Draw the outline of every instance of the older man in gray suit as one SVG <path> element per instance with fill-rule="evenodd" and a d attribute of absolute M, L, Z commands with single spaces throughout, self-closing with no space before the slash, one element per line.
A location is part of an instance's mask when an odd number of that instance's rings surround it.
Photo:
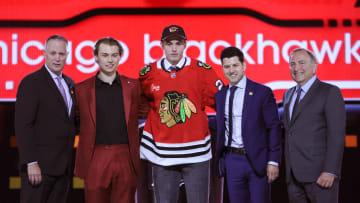
<path fill-rule="evenodd" d="M 303 48 L 299 48 L 292 51 L 289 59 L 291 76 L 297 84 L 285 92 L 283 97 L 284 107 L 283 122 L 285 130 L 285 158 L 289 199 L 291 203 L 327 203 L 338 202 L 339 181 L 344 148 L 345 128 L 346 122 L 344 101 L 340 89 L 337 87 L 320 81 L 315 75 L 317 67 L 316 59 L 313 53 Z"/>

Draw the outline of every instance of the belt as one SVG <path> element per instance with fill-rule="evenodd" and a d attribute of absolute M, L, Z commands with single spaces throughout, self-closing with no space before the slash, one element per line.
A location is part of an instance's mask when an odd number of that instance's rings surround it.
<path fill-rule="evenodd" d="M 226 153 L 230 153 L 228 152 L 235 153 L 241 155 L 245 155 L 246 153 L 246 152 L 245 148 L 238 148 L 230 147 L 226 147 Z"/>

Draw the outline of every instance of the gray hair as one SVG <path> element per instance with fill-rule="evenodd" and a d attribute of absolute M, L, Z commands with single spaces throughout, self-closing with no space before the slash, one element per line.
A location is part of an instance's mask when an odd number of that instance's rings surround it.
<path fill-rule="evenodd" d="M 46 48 L 49 41 L 52 40 L 61 40 L 65 42 L 67 46 L 68 44 L 68 42 L 66 38 L 60 35 L 53 35 L 51 36 L 46 40 L 45 44 L 45 48 Z"/>
<path fill-rule="evenodd" d="M 303 51 L 307 52 L 310 57 L 311 61 L 313 64 L 317 64 L 317 60 L 314 54 L 310 50 L 303 48 L 298 48 L 294 49 L 291 53 L 289 58 L 289 62 L 290 62 L 292 57 L 293 57 L 294 53 L 298 52 L 299 51 Z"/>

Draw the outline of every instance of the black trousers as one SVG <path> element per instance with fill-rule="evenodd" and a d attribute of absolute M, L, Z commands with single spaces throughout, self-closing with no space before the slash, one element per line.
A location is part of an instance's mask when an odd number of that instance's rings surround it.
<path fill-rule="evenodd" d="M 34 186 L 29 183 L 27 173 L 23 172 L 20 172 L 21 180 L 20 203 L 66 203 L 67 201 L 70 188 L 72 179 L 72 176 L 69 175 L 51 176 L 42 173 L 42 182 L 38 185 Z"/>

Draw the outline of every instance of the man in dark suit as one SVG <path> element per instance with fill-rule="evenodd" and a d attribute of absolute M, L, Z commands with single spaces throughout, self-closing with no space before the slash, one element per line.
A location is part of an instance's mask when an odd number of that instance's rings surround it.
<path fill-rule="evenodd" d="M 293 202 L 305 203 L 308 202 L 317 203 L 324 202 L 329 203 L 334 202 L 338 202 L 338 194 L 339 180 L 344 147 L 345 129 L 346 121 L 345 116 L 345 106 L 341 92 L 338 87 L 322 82 L 315 76 L 317 65 L 316 59 L 313 53 L 303 48 L 299 48 L 291 52 L 289 63 L 291 76 L 298 85 L 291 88 L 284 93 L 283 101 L 284 105 L 283 123 L 285 130 L 285 155 L 289 200 Z"/>
<path fill-rule="evenodd" d="M 129 78 L 125 76 L 118 74 L 117 70 L 123 49 L 117 40 L 110 37 L 106 37 L 98 40 L 95 45 L 94 51 L 95 60 L 100 67 L 99 72 L 94 76 L 76 85 L 77 107 L 77 115 L 80 120 L 80 136 L 75 165 L 75 175 L 83 179 L 85 183 L 85 198 L 87 203 L 119 203 L 133 203 L 134 201 L 140 162 L 138 128 L 138 110 L 140 95 L 140 85 L 138 80 Z"/>
<path fill-rule="evenodd" d="M 246 202 L 259 203 L 270 202 L 270 183 L 278 177 L 281 154 L 281 128 L 275 99 L 272 90 L 268 87 L 254 82 L 244 76 L 246 66 L 243 53 L 237 47 L 228 47 L 223 50 L 221 54 L 221 59 L 223 71 L 230 84 L 221 89 L 215 96 L 216 102 L 216 111 L 217 131 L 218 137 L 216 151 L 216 170 L 220 176 L 225 176 L 229 192 L 230 202 Z"/>
<path fill-rule="evenodd" d="M 18 144 L 20 159 L 21 193 L 20 198 L 22 203 L 47 202 L 51 203 L 58 202 L 66 202 L 67 196 L 71 184 L 73 167 L 73 147 L 75 132 L 75 115 L 74 106 L 75 100 L 73 88 L 75 83 L 62 73 L 66 61 L 67 53 L 67 41 L 64 37 L 57 35 L 53 35 L 46 40 L 44 53 L 45 57 L 45 64 L 37 71 L 26 76 L 21 82 L 18 89 L 15 107 L 15 131 Z"/>

